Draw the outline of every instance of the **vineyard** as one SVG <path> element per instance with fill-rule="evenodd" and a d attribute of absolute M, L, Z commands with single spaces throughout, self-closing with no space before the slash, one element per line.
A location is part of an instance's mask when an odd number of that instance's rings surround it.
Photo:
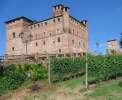
<path fill-rule="evenodd" d="M 89 56 L 88 69 L 89 76 L 94 77 L 97 82 L 98 82 L 111 79 L 116 79 L 118 77 L 122 76 L 122 56 L 120 55 L 107 55 L 105 56 L 97 56 L 95 57 Z"/>
<path fill-rule="evenodd" d="M 29 80 L 31 81 L 44 80 L 44 81 L 48 79 L 48 67 L 42 66 L 44 65 L 32 64 L 27 64 L 19 65 L 13 64 L 11 65 L 7 65 L 5 66 L 1 65 L 0 68 L 0 95 L 5 94 L 7 90 L 12 90 L 16 89 L 21 86 L 26 82 Z M 88 81 L 95 81 L 95 83 L 99 83 L 99 82 L 117 78 L 122 76 L 122 55 L 102 55 L 96 56 L 88 55 Z M 85 55 L 84 57 L 68 58 L 55 58 L 50 60 L 50 71 L 51 81 L 52 83 L 57 82 L 59 82 L 82 76 L 85 74 L 85 68 L 86 64 Z"/>
<path fill-rule="evenodd" d="M 18 88 L 19 87 L 21 87 L 23 83 L 30 80 L 31 81 L 35 81 L 45 79 L 47 79 L 47 70 L 44 66 L 35 64 L 27 64 L 21 65 L 11 64 L 13 65 L 1 66 L 0 67 L 0 95 L 4 94 L 8 91 L 10 90 L 14 90 Z"/>
<path fill-rule="evenodd" d="M 78 57 L 79 58 L 73 58 L 75 59 L 69 58 L 58 58 L 51 60 L 51 78 L 52 82 L 62 81 L 65 80 L 75 77 L 82 75 L 85 73 L 85 59 L 83 56 L 82 58 Z"/>
<path fill-rule="evenodd" d="M 88 55 L 88 76 L 95 81 L 98 82 L 111 79 L 122 76 L 122 56 L 120 55 L 107 55 L 103 56 L 103 55 L 96 56 Z M 61 58 L 53 59 L 51 62 L 51 77 L 52 81 L 61 81 L 74 77 L 78 75 L 83 75 L 85 71 L 85 63 L 86 65 L 85 57 L 80 58 L 80 57 L 76 58 Z"/>

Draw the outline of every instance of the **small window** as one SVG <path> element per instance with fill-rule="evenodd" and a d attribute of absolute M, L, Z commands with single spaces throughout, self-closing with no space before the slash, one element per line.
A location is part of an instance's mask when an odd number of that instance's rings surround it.
<path fill-rule="evenodd" d="M 61 32 L 59 31 L 61 30 L 57 29 L 57 33 Z"/>
<path fill-rule="evenodd" d="M 55 19 L 53 19 L 54 24 L 55 23 Z"/>
<path fill-rule="evenodd" d="M 57 40 L 59 43 L 61 41 L 59 36 Z"/>
<path fill-rule="evenodd" d="M 12 47 L 12 51 L 14 51 L 14 47 Z"/>
<path fill-rule="evenodd" d="M 13 38 L 15 38 L 15 32 L 13 32 Z"/>
<path fill-rule="evenodd" d="M 45 45 L 45 41 L 43 41 L 43 45 Z"/>
<path fill-rule="evenodd" d="M 40 24 L 37 24 L 38 26 L 39 29 Z"/>
<path fill-rule="evenodd" d="M 45 22 L 45 25 L 47 25 L 47 22 Z"/>
<path fill-rule="evenodd" d="M 58 18 L 58 22 L 60 22 L 60 18 Z"/>
<path fill-rule="evenodd" d="M 61 52 L 61 49 L 59 49 L 59 52 Z"/>
<path fill-rule="evenodd" d="M 51 33 L 48 34 L 51 36 Z"/>
<path fill-rule="evenodd" d="M 45 33 L 44 31 L 44 35 L 45 37 Z"/>
<path fill-rule="evenodd" d="M 38 46 L 38 45 L 37 41 L 35 45 Z"/>
<path fill-rule="evenodd" d="M 72 44 L 74 44 L 74 40 L 72 40 Z"/>

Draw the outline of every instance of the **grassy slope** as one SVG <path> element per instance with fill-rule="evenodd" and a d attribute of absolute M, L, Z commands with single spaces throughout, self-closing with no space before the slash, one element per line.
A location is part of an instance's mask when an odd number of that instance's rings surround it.
<path fill-rule="evenodd" d="M 41 90 L 37 92 L 30 93 L 26 93 L 23 97 L 22 95 L 20 100 L 122 100 L 122 87 L 119 87 L 118 84 L 120 80 L 121 79 L 102 83 L 95 88 L 89 89 L 91 90 L 85 91 L 84 89 L 85 85 L 84 87 L 83 81 L 85 80 L 85 76 L 75 79 L 70 80 L 56 84 L 53 85 L 52 88 L 48 89 L 50 88 L 46 85 L 44 85 L 48 87 L 45 89 L 46 88 L 41 88 Z M 15 96 L 14 98 L 14 95 L 12 99 L 7 99 L 10 100 L 14 100 Z M 41 84 L 43 84 L 43 82 L 38 83 Z"/>
<path fill-rule="evenodd" d="M 122 100 L 122 86 L 121 88 L 118 84 L 120 80 L 115 80 L 108 82 L 104 83 L 99 86 L 96 87 L 98 88 L 96 88 L 89 94 L 87 94 L 91 97 L 99 99 L 97 98 L 99 98 L 103 99 L 102 98 L 106 100 L 106 99 L 109 100 Z"/>
<path fill-rule="evenodd" d="M 85 85 L 84 87 L 83 81 L 85 80 L 85 77 L 81 77 L 81 78 L 70 80 L 56 84 L 54 85 L 53 90 L 50 90 L 45 93 L 41 92 L 37 94 L 31 96 L 31 98 L 26 97 L 22 100 L 28 100 L 35 97 L 39 98 L 43 98 L 38 100 L 50 100 L 51 97 L 51 100 L 52 100 L 52 97 L 55 100 L 65 100 L 63 99 L 68 100 L 122 100 L 122 87 L 119 87 L 118 84 L 120 80 L 115 80 L 107 82 L 102 83 L 95 88 L 89 89 L 91 90 L 85 91 L 84 89 Z M 34 100 L 33 98 L 32 100 Z"/>

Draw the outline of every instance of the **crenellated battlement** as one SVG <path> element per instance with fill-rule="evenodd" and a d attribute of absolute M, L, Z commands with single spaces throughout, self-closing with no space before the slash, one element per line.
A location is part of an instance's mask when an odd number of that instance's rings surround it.
<path fill-rule="evenodd" d="M 64 5 L 60 4 L 58 5 L 53 6 L 53 15 L 54 17 L 62 15 L 67 12 L 68 14 L 69 12 L 69 7 L 65 7 Z"/>

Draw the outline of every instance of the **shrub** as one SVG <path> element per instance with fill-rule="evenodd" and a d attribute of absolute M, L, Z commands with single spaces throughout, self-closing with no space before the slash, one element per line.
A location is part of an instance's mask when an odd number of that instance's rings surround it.
<path fill-rule="evenodd" d="M 47 78 L 47 69 L 41 65 L 33 64 L 26 64 L 22 65 L 10 64 L 12 65 L 3 66 L 5 67 L 1 69 L 3 70 L 4 68 L 4 73 L 3 71 L 0 75 L 0 93 L 2 93 L 7 90 L 11 90 L 16 89 L 22 85 L 25 81 L 29 79 L 34 80 L 38 80 Z M 30 73 L 30 75 L 28 78 L 28 73 Z"/>
<path fill-rule="evenodd" d="M 47 69 L 46 67 L 45 67 L 40 64 L 39 65 L 37 64 L 25 64 L 22 66 L 22 70 L 23 68 L 24 72 L 27 72 L 25 73 L 27 77 L 28 75 L 28 78 L 35 81 L 35 80 L 39 80 L 47 78 L 47 72 L 48 74 Z"/>
<path fill-rule="evenodd" d="M 31 66 L 32 75 L 31 78 L 33 80 L 38 80 L 47 78 L 47 69 L 43 66 L 41 66 L 34 64 L 32 65 Z"/>
<path fill-rule="evenodd" d="M 118 84 L 121 88 L 122 86 L 122 82 L 121 80 Z"/>
<path fill-rule="evenodd" d="M 1 77 L 0 80 L 0 92 L 1 94 L 5 92 L 7 90 L 11 90 L 16 89 L 21 86 L 24 81 L 26 80 L 26 76 L 24 72 L 16 65 L 7 65 L 9 66 L 4 66 L 4 72 Z"/>

